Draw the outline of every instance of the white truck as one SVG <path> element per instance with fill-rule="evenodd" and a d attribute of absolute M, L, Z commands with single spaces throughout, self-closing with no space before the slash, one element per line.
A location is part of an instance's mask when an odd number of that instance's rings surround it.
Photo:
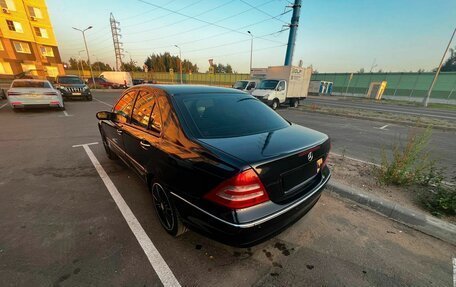
<path fill-rule="evenodd" d="M 100 76 L 108 81 L 116 84 L 120 87 L 128 88 L 129 87 L 133 86 L 133 81 L 130 73 L 129 72 L 117 71 L 109 71 L 107 72 L 102 72 Z"/>
<path fill-rule="evenodd" d="M 252 93 L 252 95 L 271 106 L 274 110 L 278 108 L 280 104 L 288 102 L 291 107 L 296 107 L 299 105 L 299 101 L 307 97 L 312 71 L 312 67 L 305 68 L 293 66 L 272 66 L 267 68 L 266 78 L 260 81 L 260 82 Z"/>

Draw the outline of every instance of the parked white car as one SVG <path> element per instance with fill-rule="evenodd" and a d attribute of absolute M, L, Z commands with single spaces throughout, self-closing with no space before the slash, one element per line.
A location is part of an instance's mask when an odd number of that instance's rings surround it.
<path fill-rule="evenodd" d="M 259 81 L 257 80 L 241 80 L 235 82 L 232 87 L 235 89 L 237 89 L 248 93 L 251 94 L 252 92 L 256 87 Z"/>
<path fill-rule="evenodd" d="M 24 79 L 15 79 L 12 83 L 7 93 L 7 98 L 10 106 L 14 109 L 33 107 L 52 107 L 64 110 L 64 104 L 62 96 L 59 90 L 55 89 L 50 82 L 46 80 Z"/>

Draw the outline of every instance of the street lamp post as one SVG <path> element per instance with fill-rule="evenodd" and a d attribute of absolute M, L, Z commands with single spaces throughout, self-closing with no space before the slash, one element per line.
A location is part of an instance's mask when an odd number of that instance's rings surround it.
<path fill-rule="evenodd" d="M 442 57 L 439 65 L 427 94 L 423 100 L 423 106 L 426 107 L 428 106 L 428 103 L 434 86 L 437 80 L 440 73 L 441 67 L 442 69 L 443 62 L 447 53 L 449 49 L 453 39 L 456 33 L 456 27 L 453 32 L 449 42 L 444 53 Z"/>
<path fill-rule="evenodd" d="M 97 63 L 98 63 L 97 67 L 98 65 L 98 72 L 99 72 L 98 76 L 100 76 L 101 72 L 100 62 L 97 56 L 93 55 L 91 56 L 95 57 Z"/>
<path fill-rule="evenodd" d="M 80 56 L 81 52 L 83 52 L 86 50 L 80 50 L 78 53 L 77 70 L 78 68 L 78 76 L 81 77 L 81 75 L 79 66 L 81 63 L 81 67 L 82 72 L 83 70 L 83 64 L 82 66 L 81 61 L 81 54 Z"/>
<path fill-rule="evenodd" d="M 252 69 L 252 65 L 253 49 L 253 36 L 251 32 L 252 31 L 247 31 L 248 35 L 249 33 L 251 37 L 251 44 L 250 59 L 250 68 L 249 73 L 251 73 Z"/>
<path fill-rule="evenodd" d="M 179 56 L 180 72 L 180 83 L 183 84 L 182 68 L 182 61 L 181 48 L 177 45 L 173 45 L 179 49 Z"/>
<path fill-rule="evenodd" d="M 87 54 L 88 64 L 90 71 L 91 76 L 94 86 L 95 90 L 96 88 L 96 84 L 94 78 L 92 69 L 90 60 L 89 51 L 88 49 L 86 40 L 85 35 L 85 31 L 86 31 L 92 28 L 92 26 L 90 26 L 83 30 L 73 27 L 72 28 L 76 30 L 81 32 L 82 33 L 85 46 L 85 47 Z"/>

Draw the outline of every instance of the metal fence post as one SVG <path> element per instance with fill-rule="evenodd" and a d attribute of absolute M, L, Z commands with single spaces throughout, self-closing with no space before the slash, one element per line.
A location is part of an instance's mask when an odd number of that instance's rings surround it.
<path fill-rule="evenodd" d="M 399 79 L 396 85 L 396 86 L 393 96 L 396 96 L 397 91 L 400 85 L 403 73 L 400 73 Z"/>
<path fill-rule="evenodd" d="M 414 91 L 416 87 L 416 85 L 421 74 L 418 74 L 414 83 L 414 85 L 409 95 L 409 102 L 411 98 Z"/>

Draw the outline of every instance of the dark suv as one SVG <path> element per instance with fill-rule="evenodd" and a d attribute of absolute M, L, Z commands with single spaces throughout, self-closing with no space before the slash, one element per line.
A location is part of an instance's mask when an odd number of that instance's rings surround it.
<path fill-rule="evenodd" d="M 69 98 L 75 98 L 84 99 L 92 102 L 92 96 L 91 92 L 89 88 L 82 79 L 77 76 L 71 75 L 67 75 L 65 76 L 57 76 L 55 84 L 56 88 L 62 93 L 62 97 L 66 99 Z"/>

